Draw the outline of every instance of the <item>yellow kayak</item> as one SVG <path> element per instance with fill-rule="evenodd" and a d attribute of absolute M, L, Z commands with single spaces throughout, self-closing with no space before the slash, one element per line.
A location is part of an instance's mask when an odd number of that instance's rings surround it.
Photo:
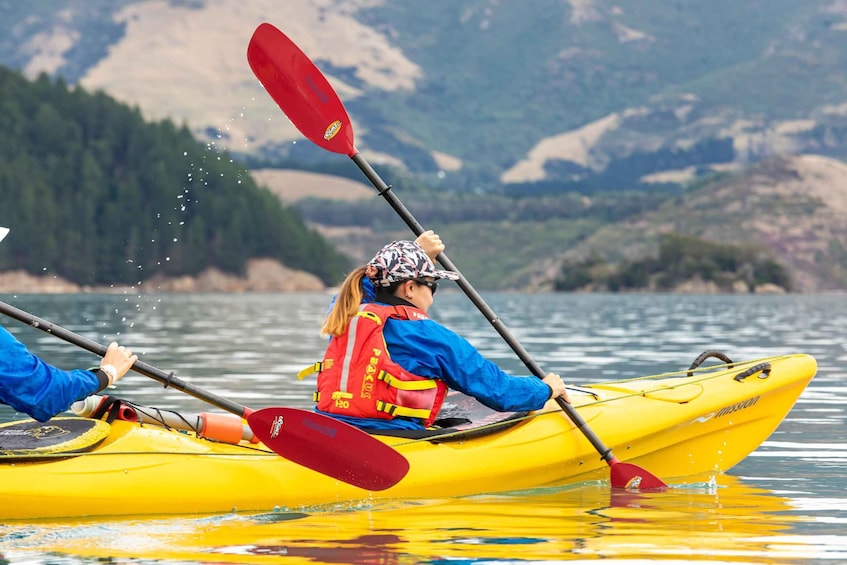
<path fill-rule="evenodd" d="M 102 437 L 89 451 L 29 454 L 12 450 L 0 458 L 0 520 L 22 519 L 208 513 L 239 511 L 301 510 L 320 505 L 389 499 L 441 498 L 566 485 L 588 481 L 609 481 L 609 468 L 583 434 L 553 402 L 543 410 L 490 425 L 456 429 L 436 436 L 420 438 L 376 436 L 407 458 L 411 469 L 401 481 L 386 490 L 371 492 L 331 478 L 286 460 L 257 442 L 232 444 L 199 438 L 193 434 L 153 425 L 117 420 L 110 424 L 96 420 Z M 756 449 L 778 426 L 817 371 L 816 361 L 810 355 L 794 354 L 643 378 L 592 385 L 568 391 L 572 403 L 594 432 L 625 462 L 637 464 L 670 484 L 685 483 L 685 477 L 726 471 Z"/>

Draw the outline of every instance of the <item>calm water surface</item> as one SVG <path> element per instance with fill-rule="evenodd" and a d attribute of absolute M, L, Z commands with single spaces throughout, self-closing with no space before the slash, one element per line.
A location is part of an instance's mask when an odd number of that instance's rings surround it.
<path fill-rule="evenodd" d="M 576 385 L 682 370 L 703 350 L 718 349 L 736 360 L 803 351 L 817 357 L 820 372 L 781 426 L 763 446 L 724 476 L 699 478 L 668 493 L 611 495 L 605 485 L 583 485 L 566 489 L 458 499 L 311 509 L 301 513 L 104 521 L 69 524 L 0 524 L 0 553 L 9 563 L 94 563 L 110 557 L 114 563 L 543 563 L 602 558 L 619 562 L 662 560 L 690 561 L 783 562 L 847 561 L 847 494 L 847 445 L 845 401 L 847 370 L 847 296 L 491 295 L 484 297 L 540 365 Z M 5 295 L 2 300 L 103 344 L 115 338 L 133 348 L 148 363 L 217 394 L 251 407 L 285 405 L 309 408 L 313 382 L 296 380 L 296 371 L 320 358 L 326 343 L 318 331 L 329 297 L 328 293 L 274 295 Z M 432 316 L 469 338 L 489 357 L 511 372 L 527 373 L 510 349 L 461 293 L 440 292 Z M 206 404 L 133 373 L 122 380 L 115 394 L 141 404 L 198 413 L 209 408 Z M 85 367 L 98 363 L 91 354 L 2 316 L 0 322 L 46 359 L 62 367 Z M 0 422 L 22 417 L 3 406 Z"/>

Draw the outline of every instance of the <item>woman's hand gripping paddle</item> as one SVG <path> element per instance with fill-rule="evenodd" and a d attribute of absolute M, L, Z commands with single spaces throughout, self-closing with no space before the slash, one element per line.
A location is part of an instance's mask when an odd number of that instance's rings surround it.
<path fill-rule="evenodd" d="M 305 137 L 326 150 L 348 155 L 417 236 L 425 231 L 355 147 L 353 128 L 342 102 L 323 74 L 305 54 L 284 34 L 271 24 L 263 23 L 255 31 L 248 46 L 247 57 L 252 70 L 266 90 L 291 121 Z M 665 483 L 637 465 L 619 462 L 590 428 L 576 410 L 560 397 L 556 402 L 592 444 L 611 468 L 611 483 L 614 488 L 644 489 L 666 489 Z M 543 378 L 545 374 L 467 280 L 462 276 L 457 283 L 536 377 Z M 447 269 L 459 272 L 446 255 L 442 252 L 437 259 Z"/>
<path fill-rule="evenodd" d="M 141 361 L 137 361 L 131 369 L 163 384 L 246 419 L 255 436 L 269 448 L 281 456 L 298 464 L 333 478 L 370 491 L 384 490 L 399 482 L 409 471 L 409 463 L 400 453 L 360 429 L 327 416 L 296 408 L 270 407 L 255 411 L 190 384 Z M 102 357 L 106 351 L 106 347 L 45 320 L 36 317 L 1 301 L 0 312 L 8 316 L 80 347 Z"/>

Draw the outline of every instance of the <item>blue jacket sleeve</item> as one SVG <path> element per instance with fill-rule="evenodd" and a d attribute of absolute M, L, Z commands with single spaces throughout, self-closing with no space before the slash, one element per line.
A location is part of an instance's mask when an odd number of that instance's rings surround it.
<path fill-rule="evenodd" d="M 7 331 L 0 327 L 0 402 L 7 404 L 18 411 L 26 413 L 35 419 L 44 422 L 59 413 L 68 409 L 72 403 L 98 391 L 102 385 L 94 372 L 83 370 L 64 371 L 49 365 L 28 351 L 26 347 Z"/>
<path fill-rule="evenodd" d="M 431 320 L 415 321 L 390 320 L 386 323 L 385 337 L 392 360 L 413 373 L 423 376 L 442 379 L 452 388 L 474 397 L 491 409 L 502 411 L 514 411 L 537 410 L 543 407 L 551 392 L 550 387 L 535 377 L 509 375 L 501 370 L 496 364 L 486 359 L 463 337 Z"/>

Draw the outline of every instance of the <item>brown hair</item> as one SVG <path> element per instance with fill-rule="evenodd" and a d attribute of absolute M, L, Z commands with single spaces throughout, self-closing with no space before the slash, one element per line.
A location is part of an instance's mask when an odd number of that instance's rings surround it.
<path fill-rule="evenodd" d="M 334 336 L 339 336 L 343 334 L 351 320 L 358 310 L 363 297 L 361 283 L 365 273 L 365 267 L 359 267 L 347 275 L 341 286 L 332 309 L 327 317 L 321 330 L 323 335 Z"/>

